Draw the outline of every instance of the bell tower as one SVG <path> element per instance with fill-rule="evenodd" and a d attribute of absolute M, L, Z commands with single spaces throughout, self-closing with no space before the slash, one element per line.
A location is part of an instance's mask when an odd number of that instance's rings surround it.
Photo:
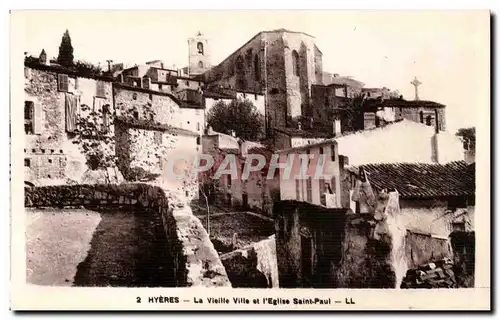
<path fill-rule="evenodd" d="M 197 32 L 196 36 L 188 39 L 189 57 L 189 69 L 188 71 L 190 76 L 202 74 L 203 73 L 211 68 L 210 53 L 209 49 L 208 40 L 201 32 Z"/>

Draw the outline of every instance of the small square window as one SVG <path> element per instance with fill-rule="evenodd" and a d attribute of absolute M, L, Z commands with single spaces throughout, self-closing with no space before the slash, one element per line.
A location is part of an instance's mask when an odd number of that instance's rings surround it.
<path fill-rule="evenodd" d="M 24 166 L 26 167 L 30 167 L 31 163 L 30 159 L 29 158 L 25 158 L 24 161 Z"/>

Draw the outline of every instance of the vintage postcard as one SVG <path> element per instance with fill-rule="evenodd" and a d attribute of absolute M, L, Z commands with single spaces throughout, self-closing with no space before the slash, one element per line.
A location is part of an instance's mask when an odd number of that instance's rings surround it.
<path fill-rule="evenodd" d="M 490 12 L 479 11 L 11 11 L 11 31 L 11 309 L 17 310 L 490 310 L 491 287 L 490 262 Z"/>

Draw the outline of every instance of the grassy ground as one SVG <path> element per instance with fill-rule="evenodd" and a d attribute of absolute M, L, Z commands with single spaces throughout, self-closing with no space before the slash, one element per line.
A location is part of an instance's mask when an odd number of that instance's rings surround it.
<path fill-rule="evenodd" d="M 27 228 L 27 254 L 28 282 L 41 285 L 92 286 L 174 286 L 174 280 L 172 274 L 173 267 L 166 245 L 166 241 L 159 217 L 149 212 L 99 211 L 99 212 L 82 209 L 62 210 L 51 209 L 27 211 L 29 224 Z"/>

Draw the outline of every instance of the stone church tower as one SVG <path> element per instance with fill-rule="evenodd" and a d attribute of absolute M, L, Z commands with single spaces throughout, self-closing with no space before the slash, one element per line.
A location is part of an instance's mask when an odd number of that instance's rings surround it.
<path fill-rule="evenodd" d="M 202 74 L 211 68 L 211 60 L 209 48 L 208 39 L 204 37 L 202 33 L 198 32 L 195 37 L 188 39 L 189 57 L 189 74 L 190 76 Z"/>
<path fill-rule="evenodd" d="M 216 66 L 204 74 L 205 80 L 214 84 L 246 92 L 254 92 L 264 94 L 266 101 L 266 125 L 270 128 L 297 127 L 299 121 L 312 117 L 311 104 L 311 86 L 315 84 L 322 84 L 322 54 L 314 42 L 314 37 L 302 32 L 296 32 L 283 29 L 260 32 Z M 308 127 L 304 122 L 301 127 Z"/>

